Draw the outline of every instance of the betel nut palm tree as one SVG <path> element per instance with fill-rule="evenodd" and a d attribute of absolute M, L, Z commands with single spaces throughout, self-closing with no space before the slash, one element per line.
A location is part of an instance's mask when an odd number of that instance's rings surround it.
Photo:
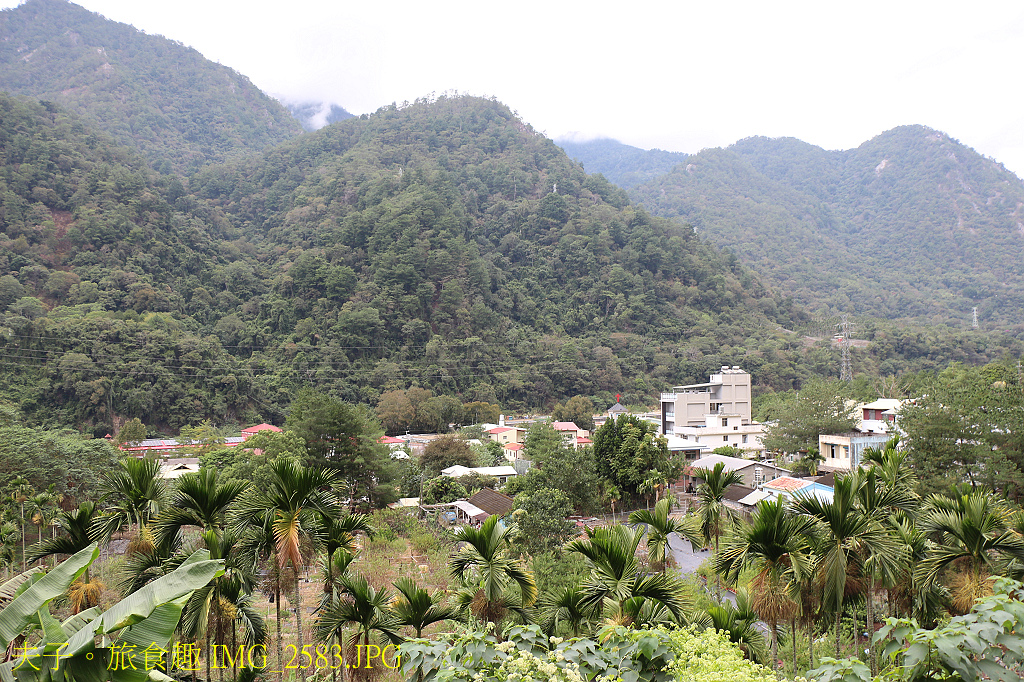
<path fill-rule="evenodd" d="M 848 476 L 836 478 L 832 500 L 824 500 L 812 494 L 796 495 L 792 503 L 793 510 L 814 522 L 807 526 L 806 534 L 815 546 L 819 557 L 816 566 L 819 583 L 823 592 L 822 603 L 835 611 L 836 655 L 840 656 L 841 634 L 839 625 L 845 599 L 853 589 L 856 581 L 854 575 L 863 576 L 869 572 L 869 563 L 874 565 L 872 570 L 895 576 L 904 560 L 904 549 L 881 523 L 860 511 L 856 505 L 855 476 Z"/>
<path fill-rule="evenodd" d="M 120 461 L 118 467 L 111 471 L 102 473 L 101 489 L 106 507 L 103 515 L 97 518 L 90 534 L 95 539 L 109 540 L 115 533 L 124 528 L 133 534 L 134 548 L 144 548 L 150 544 L 146 537 L 148 524 L 166 505 L 168 498 L 167 482 L 160 476 L 159 462 L 149 459 L 127 458 Z"/>
<path fill-rule="evenodd" d="M 713 468 L 703 468 L 697 467 L 692 470 L 691 476 L 703 480 L 696 491 L 703 534 L 708 544 L 714 541 L 715 551 L 717 552 L 720 538 L 722 531 L 723 520 L 733 518 L 733 512 L 724 503 L 725 492 L 731 486 L 742 482 L 742 478 L 738 471 L 726 471 L 724 462 L 717 462 Z"/>
<path fill-rule="evenodd" d="M 751 568 L 756 572 L 751 584 L 753 608 L 769 626 L 771 638 L 771 653 L 773 665 L 778 659 L 778 621 L 795 617 L 799 607 L 795 597 L 797 583 L 810 573 L 813 564 L 810 549 L 802 537 L 811 520 L 788 513 L 784 497 L 759 502 L 749 522 L 741 522 L 735 533 L 725 541 L 724 545 L 712 558 L 712 569 L 734 584 L 744 568 Z"/>
<path fill-rule="evenodd" d="M 177 479 L 171 503 L 153 520 L 152 529 L 156 542 L 162 544 L 177 536 L 183 528 L 190 527 L 221 533 L 224 529 L 229 508 L 242 494 L 248 486 L 242 481 L 219 482 L 216 469 L 204 468 L 199 471 L 186 474 Z"/>
<path fill-rule="evenodd" d="M 337 471 L 318 467 L 306 467 L 289 459 L 279 459 L 272 463 L 268 485 L 263 489 L 253 489 L 240 500 L 234 522 L 235 530 L 243 534 L 251 526 L 256 534 L 273 536 L 273 556 L 279 571 L 291 566 L 293 576 L 293 588 L 295 596 L 298 649 L 302 651 L 302 604 L 298 578 L 306 563 L 302 553 L 303 539 L 315 539 L 317 525 L 323 516 L 334 517 L 339 514 L 340 505 L 330 488 L 337 478 Z M 276 642 L 279 660 L 283 653 L 281 640 L 279 635 Z"/>
<path fill-rule="evenodd" d="M 690 542 L 694 550 L 705 545 L 700 519 L 689 515 L 679 519 L 670 518 L 672 502 L 668 497 L 658 501 L 653 510 L 636 510 L 629 515 L 629 525 L 645 525 L 648 555 L 652 567 L 659 567 L 662 574 L 667 570 L 670 545 L 670 537 L 673 533 Z"/>
<path fill-rule="evenodd" d="M 345 597 L 333 603 L 327 608 L 321 611 L 315 626 L 315 636 L 317 641 L 329 644 L 341 639 L 343 629 L 350 624 L 355 626 L 344 649 L 343 660 L 358 661 L 359 653 L 358 646 L 367 647 L 367 656 L 370 656 L 368 647 L 375 643 L 383 650 L 386 643 L 399 643 L 402 638 L 398 631 L 400 626 L 390 608 L 391 596 L 387 588 L 378 590 L 369 585 L 365 577 L 346 574 L 338 579 Z M 367 660 L 367 667 L 354 663 L 349 669 L 352 680 L 369 679 L 381 673 L 381 666 L 370 667 Z"/>
<path fill-rule="evenodd" d="M 453 533 L 453 539 L 458 543 L 465 543 L 449 562 L 451 575 L 463 585 L 460 596 L 462 602 L 475 617 L 498 626 L 510 610 L 525 615 L 524 609 L 533 605 L 537 596 L 537 589 L 532 575 L 511 553 L 508 541 L 509 530 L 507 526 L 498 526 L 499 516 L 493 515 L 485 520 L 479 528 L 460 526 Z"/>
<path fill-rule="evenodd" d="M 688 606 L 682 585 L 677 578 L 664 573 L 647 576 L 642 572 L 636 551 L 642 536 L 638 529 L 617 525 L 606 528 L 586 529 L 586 537 L 568 543 L 565 549 L 583 555 L 591 570 L 590 575 L 580 588 L 584 596 L 582 604 L 594 618 L 604 617 L 609 625 L 631 625 L 662 620 L 665 614 L 680 622 Z"/>
<path fill-rule="evenodd" d="M 989 593 L 989 575 L 998 571 L 999 565 L 1013 560 L 1024 561 L 1024 539 L 1012 527 L 1013 513 L 1010 506 L 981 489 L 963 490 L 954 489 L 949 495 L 934 495 L 929 497 L 920 518 L 919 527 L 933 541 L 924 560 L 919 564 L 917 578 L 926 583 L 934 582 L 945 568 L 956 566 L 962 571 L 953 584 L 952 599 L 954 608 L 963 613 L 969 611 L 975 600 Z"/>
<path fill-rule="evenodd" d="M 71 556 L 87 548 L 92 541 L 88 533 L 100 513 L 94 502 L 86 501 L 73 511 L 61 511 L 56 518 L 56 524 L 61 529 L 61 533 L 52 538 L 46 539 L 29 548 L 29 562 L 50 556 L 63 555 Z M 83 576 L 75 580 L 69 588 L 69 596 L 73 614 L 98 604 L 103 585 L 99 579 L 94 580 L 90 578 L 90 570 L 87 566 Z"/>

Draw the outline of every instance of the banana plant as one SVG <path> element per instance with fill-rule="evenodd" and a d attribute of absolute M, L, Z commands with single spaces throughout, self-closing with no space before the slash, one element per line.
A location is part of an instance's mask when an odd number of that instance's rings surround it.
<path fill-rule="evenodd" d="M 194 553 L 177 569 L 143 587 L 104 612 L 94 606 L 61 623 L 51 616 L 49 602 L 64 593 L 72 583 L 82 575 L 99 555 L 98 545 L 92 544 L 45 574 L 34 574 L 19 589 L 16 597 L 0 611 L 0 651 L 12 651 L 11 660 L 0 664 L 0 679 L 4 682 L 153 682 L 170 680 L 164 672 L 171 666 L 166 656 L 143 659 L 144 651 L 166 651 L 186 602 L 193 592 L 223 573 L 223 561 L 209 559 L 209 553 L 204 550 Z M 110 657 L 116 655 L 122 656 L 119 666 Z M 29 641 L 35 642 L 31 647 L 24 644 Z"/>

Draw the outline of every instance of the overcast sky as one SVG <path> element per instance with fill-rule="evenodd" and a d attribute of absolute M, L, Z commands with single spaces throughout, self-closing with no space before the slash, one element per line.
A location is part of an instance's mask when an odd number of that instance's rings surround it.
<path fill-rule="evenodd" d="M 211 59 L 238 70 L 269 94 L 292 99 L 334 101 L 357 115 L 384 105 L 451 90 L 499 98 L 547 136 L 608 136 L 636 146 L 690 152 L 755 135 L 796 137 L 828 149 L 848 149 L 896 125 L 923 124 L 944 132 L 1024 176 L 1024 91 L 1019 82 L 1024 45 L 1024 2 L 1017 0 L 842 2 L 685 1 L 581 2 L 522 0 L 517 2 L 296 0 L 286 3 L 231 0 L 81 0 L 80 5 L 105 16 L 190 45 Z M 18 1 L 0 0 L 0 7 L 16 6 Z"/>

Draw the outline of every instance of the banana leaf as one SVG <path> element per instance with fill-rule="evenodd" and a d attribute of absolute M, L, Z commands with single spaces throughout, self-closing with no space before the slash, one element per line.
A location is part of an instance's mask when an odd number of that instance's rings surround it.
<path fill-rule="evenodd" d="M 26 627 L 36 619 L 40 609 L 45 607 L 52 599 L 64 593 L 70 584 L 83 573 L 99 554 L 98 546 L 94 543 L 57 566 L 44 576 L 37 580 L 0 611 L 0 650 L 5 650 L 16 637 L 24 631 Z"/>

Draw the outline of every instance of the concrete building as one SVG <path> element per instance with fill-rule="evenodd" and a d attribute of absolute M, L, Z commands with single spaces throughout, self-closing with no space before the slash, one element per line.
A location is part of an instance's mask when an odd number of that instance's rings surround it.
<path fill-rule="evenodd" d="M 492 441 L 504 445 L 511 443 L 524 443 L 527 430 L 521 428 L 504 426 L 504 427 L 499 426 L 485 431 Z"/>
<path fill-rule="evenodd" d="M 820 435 L 818 440 L 820 453 L 824 459 L 820 466 L 828 469 L 849 471 L 861 465 L 863 451 L 868 447 L 882 449 L 892 436 L 884 432 L 880 433 L 854 431 L 844 434 Z"/>
<path fill-rule="evenodd" d="M 710 451 L 723 446 L 731 446 L 744 452 L 744 456 L 758 455 L 764 451 L 762 441 L 765 435 L 764 424 L 750 421 L 744 422 L 743 415 L 719 413 L 706 415 L 704 425 L 700 427 L 684 426 L 676 426 L 674 430 L 674 438 L 670 437 L 670 443 L 674 440 L 681 441 L 682 445 L 692 447 L 680 449 L 705 448 Z"/>
<path fill-rule="evenodd" d="M 745 425 L 751 423 L 751 379 L 750 374 L 736 366 L 731 367 L 723 366 L 721 372 L 711 375 L 709 383 L 679 386 L 674 387 L 672 393 L 661 393 L 661 433 L 667 436 L 675 435 L 677 427 L 705 427 L 707 415 L 734 415 L 740 417 L 740 423 Z"/>

